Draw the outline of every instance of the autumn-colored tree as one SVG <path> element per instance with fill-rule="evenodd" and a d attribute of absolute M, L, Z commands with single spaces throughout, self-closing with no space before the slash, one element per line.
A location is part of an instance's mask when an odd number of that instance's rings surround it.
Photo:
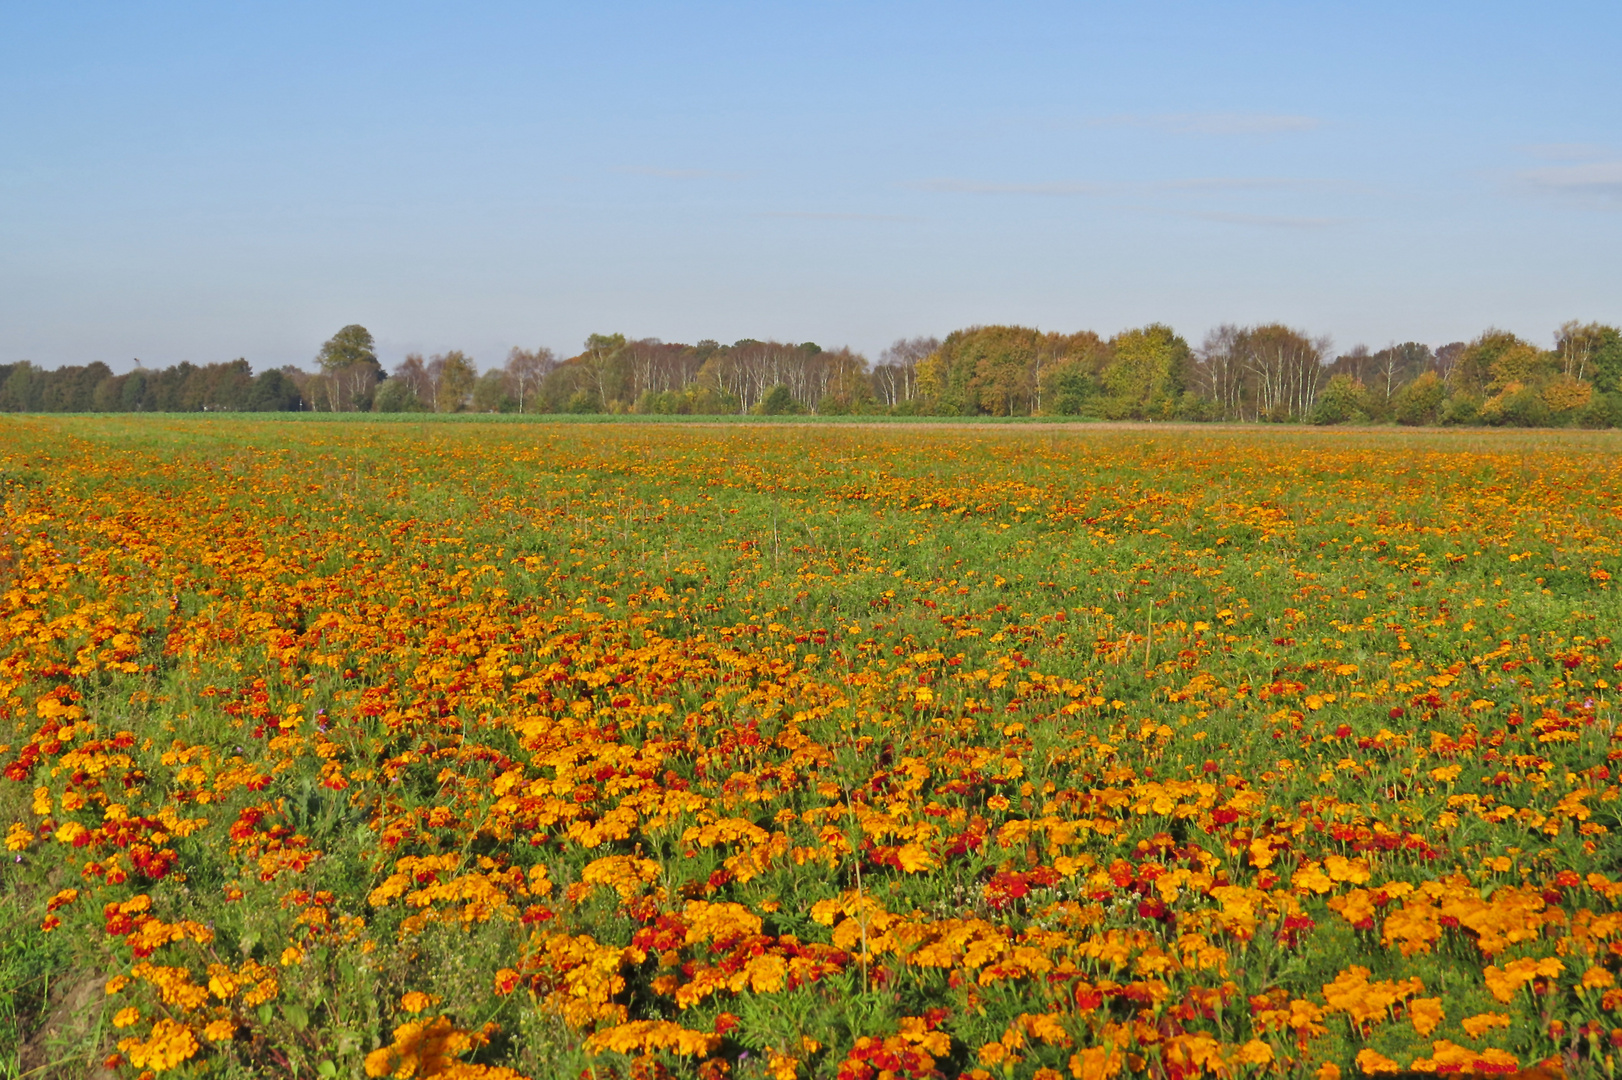
<path fill-rule="evenodd" d="M 1517 336 L 1509 332 L 1491 328 L 1464 346 L 1454 355 L 1449 357 L 1442 373 L 1452 393 L 1465 393 L 1480 397 L 1485 395 L 1494 379 L 1493 368 L 1500 356 L 1509 351 L 1531 349 L 1529 344 Z"/>

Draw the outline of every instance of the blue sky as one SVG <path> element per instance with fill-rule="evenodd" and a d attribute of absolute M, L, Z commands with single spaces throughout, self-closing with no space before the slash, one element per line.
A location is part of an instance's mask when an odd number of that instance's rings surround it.
<path fill-rule="evenodd" d="M 0 3 L 0 362 L 162 364 L 248 358 L 257 368 L 310 361 L 323 339 L 350 321 L 371 327 L 389 364 L 408 352 L 463 348 L 488 367 L 516 344 L 572 353 L 595 330 L 682 341 L 773 337 L 878 351 L 894 338 L 998 321 L 1100 333 L 1165 320 L 1195 343 L 1216 323 L 1280 320 L 1349 345 L 1466 339 L 1495 324 L 1545 344 L 1564 319 L 1622 321 L 1622 5 L 1595 3 L 636 4 Z"/>

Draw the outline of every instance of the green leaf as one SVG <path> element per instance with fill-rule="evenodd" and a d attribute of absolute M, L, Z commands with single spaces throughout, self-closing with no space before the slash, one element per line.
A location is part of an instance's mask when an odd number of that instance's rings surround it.
<path fill-rule="evenodd" d="M 289 1023 L 297 1030 L 303 1030 L 309 1025 L 309 1017 L 307 1012 L 300 1004 L 288 1002 L 282 1005 L 282 1013 Z"/>
<path fill-rule="evenodd" d="M 337 1073 L 337 1069 L 334 1063 L 328 1059 L 324 1059 L 318 1063 L 316 1071 L 321 1077 L 335 1077 Z"/>

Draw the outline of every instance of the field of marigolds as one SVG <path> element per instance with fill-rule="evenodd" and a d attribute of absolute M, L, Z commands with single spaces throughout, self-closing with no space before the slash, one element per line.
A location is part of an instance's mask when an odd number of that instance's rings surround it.
<path fill-rule="evenodd" d="M 607 1078 L 1353 1078 L 1392 1070 L 1616 1077 L 1622 1050 L 1622 739 L 1616 739 L 1622 554 L 1622 435 L 912 426 L 579 424 L 21 417 L 0 420 L 0 1069 L 8 1076 Z"/>

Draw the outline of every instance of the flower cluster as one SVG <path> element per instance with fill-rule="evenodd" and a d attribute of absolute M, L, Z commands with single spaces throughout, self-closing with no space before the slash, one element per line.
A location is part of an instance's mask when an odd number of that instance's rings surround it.
<path fill-rule="evenodd" d="M 5 420 L 0 441 L 0 802 L 15 903 L 84 970 L 107 973 L 108 1063 L 134 1077 L 230 1063 L 256 1075 L 742 1077 L 1219 1077 L 1614 1068 L 1622 1044 L 1622 905 L 1615 573 L 1622 572 L 1622 463 L 1601 437 L 1403 435 L 869 430 L 200 421 L 181 428 L 56 417 Z"/>

